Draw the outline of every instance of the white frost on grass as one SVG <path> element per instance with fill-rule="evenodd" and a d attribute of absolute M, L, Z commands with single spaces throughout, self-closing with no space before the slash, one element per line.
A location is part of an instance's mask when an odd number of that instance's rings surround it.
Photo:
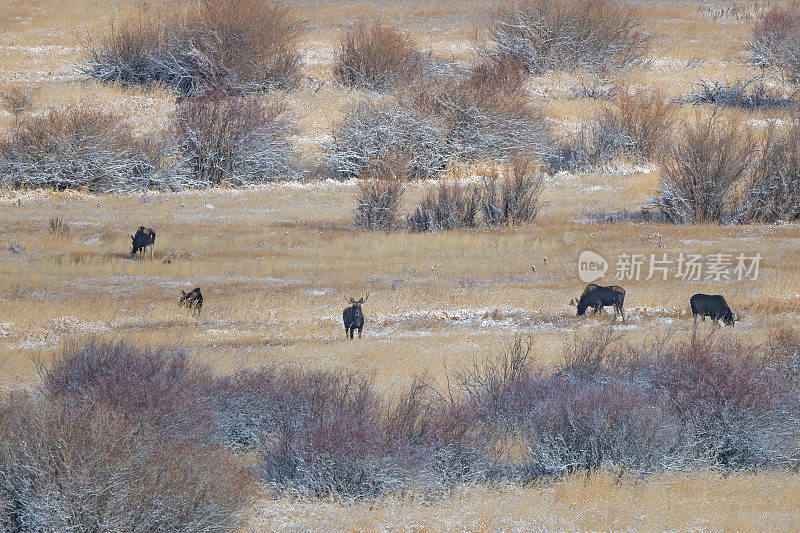
<path fill-rule="evenodd" d="M 100 322 L 89 321 L 81 318 L 67 315 L 52 319 L 46 322 L 48 329 L 58 332 L 65 333 L 95 333 L 104 332 L 109 330 L 107 324 Z"/>

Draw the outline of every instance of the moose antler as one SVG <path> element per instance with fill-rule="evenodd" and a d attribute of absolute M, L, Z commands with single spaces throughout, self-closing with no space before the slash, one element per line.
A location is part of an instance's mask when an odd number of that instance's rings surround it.
<path fill-rule="evenodd" d="M 365 292 L 365 297 L 360 301 L 363 303 L 367 301 L 368 297 L 368 292 Z"/>

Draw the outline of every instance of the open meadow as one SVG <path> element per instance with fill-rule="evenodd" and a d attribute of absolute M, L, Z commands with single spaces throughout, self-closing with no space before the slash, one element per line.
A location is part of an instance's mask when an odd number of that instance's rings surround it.
<path fill-rule="evenodd" d="M 374 92 L 342 86 L 334 75 L 335 52 L 343 29 L 358 19 L 381 21 L 407 33 L 421 48 L 455 68 L 467 69 L 487 37 L 487 20 L 503 3 L 362 0 L 350 2 L 290 0 L 287 5 L 303 26 L 298 38 L 302 79 L 295 88 L 278 93 L 297 127 L 289 138 L 299 157 L 293 177 L 264 183 L 179 190 L 138 190 L 105 194 L 98 190 L 3 186 L 0 190 L 0 395 L 39 390 L 40 375 L 62 348 L 94 338 L 143 348 L 176 347 L 221 376 L 269 365 L 365 375 L 381 398 L 398 399 L 420 378 L 444 395 L 466 368 L 504 353 L 516 338 L 530 343 L 529 359 L 545 372 L 560 368 L 579 340 L 613 329 L 614 344 L 635 346 L 688 341 L 695 335 L 747 347 L 769 347 L 776 337 L 800 339 L 800 228 L 796 219 L 734 223 L 703 220 L 678 225 L 652 215 L 664 168 L 659 157 L 621 157 L 599 165 L 543 172 L 535 221 L 413 232 L 404 223 L 435 185 L 433 178 L 404 180 L 395 230 L 370 230 L 353 223 L 364 175 L 339 179 L 322 168 L 336 129 L 356 102 Z M 723 465 L 697 462 L 631 471 L 612 461 L 562 475 L 459 482 L 437 498 L 408 487 L 361 499 L 259 486 L 248 506 L 242 531 L 282 530 L 429 531 L 629 530 L 792 531 L 800 527 L 799 433 L 792 434 L 788 461 L 727 471 Z M 602 77 L 582 71 L 533 73 L 519 90 L 541 113 L 554 138 L 568 139 L 612 102 L 585 89 L 657 89 L 672 107 L 676 128 L 715 116 L 758 136 L 796 120 L 796 106 L 739 108 L 686 103 L 702 81 L 730 84 L 763 72 L 747 62 L 746 46 L 758 17 L 778 2 L 714 2 L 642 1 L 634 4 L 652 38 L 644 62 Z M 23 111 L 0 106 L 0 136 L 11 135 L 21 121 L 76 104 L 113 113 L 136 135 L 146 139 L 168 129 L 179 104 L 169 88 L 100 82 L 80 71 L 87 43 L 100 42 L 114 24 L 156 9 L 150 3 L 125 0 L 11 0 L 0 3 L 0 90 L 25 89 L 28 100 Z M 580 252 L 596 251 L 610 263 L 599 283 L 624 285 L 626 322 L 614 319 L 609 307 L 602 316 L 578 316 L 570 303 L 587 285 L 577 276 Z M 688 299 L 695 293 L 723 294 L 738 320 L 734 327 L 693 321 Z M 677 269 L 680 254 L 702 256 L 727 255 L 730 268 L 722 279 L 685 279 Z M 450 166 L 439 179 L 480 185 L 496 165 L 488 156 Z M 341 315 L 348 299 L 365 297 L 363 339 L 346 340 Z M 153 258 L 130 256 L 131 236 L 140 225 L 156 230 Z M 205 300 L 199 315 L 177 306 L 181 292 L 200 286 Z M 759 269 L 737 280 L 736 259 L 760 256 Z M 618 270 L 620 253 L 642 258 L 640 275 Z M 768 88 L 790 96 L 792 84 L 767 78 Z M 668 271 L 651 272 L 651 258 L 667 255 Z M 22 523 L 0 522 L 11 531 L 27 531 Z M 258 452 L 248 451 L 242 462 L 257 462 Z M 755 160 L 763 146 L 754 144 L 749 156 Z"/>

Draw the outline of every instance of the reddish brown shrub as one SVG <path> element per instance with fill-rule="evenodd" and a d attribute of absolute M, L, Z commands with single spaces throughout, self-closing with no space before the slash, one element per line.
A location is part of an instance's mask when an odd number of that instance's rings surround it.
<path fill-rule="evenodd" d="M 495 92 L 504 92 L 513 93 L 521 90 L 526 80 L 525 66 L 521 59 L 511 54 L 500 53 L 483 55 L 473 67 L 465 83 L 475 89 Z"/>
<path fill-rule="evenodd" d="M 52 401 L 89 410 L 104 408 L 125 420 L 152 428 L 159 435 L 184 441 L 212 439 L 217 431 L 214 416 L 204 397 L 204 390 L 212 384 L 209 369 L 191 364 L 184 352 L 169 349 L 141 350 L 124 343 L 109 343 L 92 341 L 85 344 L 68 345 L 50 364 L 40 366 L 43 391 Z"/>
<path fill-rule="evenodd" d="M 751 62 L 757 66 L 777 71 L 785 75 L 791 83 L 797 83 L 800 72 L 800 10 L 795 6 L 777 6 L 765 12 L 753 26 L 752 39 L 746 46 L 751 55 Z"/>
<path fill-rule="evenodd" d="M 298 81 L 300 73 L 300 57 L 297 46 L 301 28 L 289 9 L 279 2 L 268 0 L 202 0 L 184 9 L 172 7 L 153 12 L 140 11 L 137 18 L 112 26 L 110 34 L 97 46 L 90 42 L 86 47 L 86 64 L 83 70 L 93 78 L 125 84 L 161 83 L 187 94 L 212 86 L 244 90 L 291 87 Z"/>
<path fill-rule="evenodd" d="M 362 20 L 349 27 L 344 33 L 336 51 L 334 74 L 338 81 L 348 87 L 385 92 L 399 86 L 406 85 L 426 75 L 429 69 L 429 58 L 422 52 L 408 34 L 403 33 L 376 21 L 370 24 Z"/>

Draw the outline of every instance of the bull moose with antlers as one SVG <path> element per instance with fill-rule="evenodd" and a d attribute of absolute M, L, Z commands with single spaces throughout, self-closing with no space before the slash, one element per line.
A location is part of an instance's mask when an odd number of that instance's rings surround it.
<path fill-rule="evenodd" d="M 349 298 L 348 302 L 350 306 L 344 309 L 343 314 L 343 318 L 346 336 L 349 340 L 353 339 L 354 330 L 358 329 L 358 337 L 361 339 L 364 322 L 364 317 L 361 305 L 366 302 L 368 297 L 368 292 L 365 296 L 357 300 L 351 297 Z"/>

